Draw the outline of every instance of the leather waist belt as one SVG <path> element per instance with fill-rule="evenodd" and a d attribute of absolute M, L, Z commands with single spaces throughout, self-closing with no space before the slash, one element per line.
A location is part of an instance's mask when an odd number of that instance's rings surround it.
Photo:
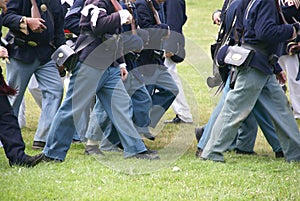
<path fill-rule="evenodd" d="M 276 54 L 272 54 L 271 52 L 271 54 L 267 52 L 262 48 L 259 47 L 255 45 L 246 44 L 242 44 L 242 46 L 248 49 L 254 50 L 257 53 L 259 53 L 267 58 L 270 65 L 271 64 L 273 67 L 278 61 L 278 56 Z"/>
<path fill-rule="evenodd" d="M 17 46 L 22 46 L 27 45 L 33 47 L 35 47 L 39 45 L 39 43 L 31 40 L 26 40 L 19 38 L 14 38 L 14 44 L 19 45 Z"/>

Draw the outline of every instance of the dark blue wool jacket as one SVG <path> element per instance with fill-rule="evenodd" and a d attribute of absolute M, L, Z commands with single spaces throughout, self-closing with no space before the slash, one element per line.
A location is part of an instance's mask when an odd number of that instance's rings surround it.
<path fill-rule="evenodd" d="M 279 55 L 280 49 L 280 43 L 284 42 L 291 38 L 293 34 L 293 26 L 288 24 L 282 24 L 281 20 L 280 20 L 278 11 L 274 0 L 253 0 L 253 4 L 250 9 L 246 8 L 244 16 L 237 16 L 237 19 L 243 19 L 244 35 L 244 40 L 245 44 L 249 44 L 257 47 L 262 51 L 257 51 L 254 56 L 249 65 L 258 69 L 266 74 L 273 74 L 273 66 L 269 62 L 268 57 L 273 54 Z"/>
<path fill-rule="evenodd" d="M 31 4 L 29 0 L 10 0 L 7 6 L 7 13 L 3 17 L 3 25 L 9 28 L 9 32 L 7 36 L 7 40 L 9 41 L 13 38 L 11 34 L 15 35 L 15 37 L 20 38 L 26 41 L 33 41 L 39 44 L 35 47 L 27 45 L 19 46 L 14 43 L 8 49 L 10 57 L 29 63 L 33 62 L 37 57 L 42 64 L 47 63 L 51 58 L 51 54 L 54 52 L 55 48 L 65 43 L 64 26 L 64 19 L 63 12 L 60 0 L 47 0 L 47 10 L 43 12 L 40 9 L 41 18 L 45 20 L 45 25 L 48 28 L 41 33 L 34 33 L 28 28 L 29 33 L 30 34 L 26 35 L 21 32 L 19 27 L 22 16 L 31 17 Z M 39 9 L 42 4 L 42 0 L 36 0 Z"/>

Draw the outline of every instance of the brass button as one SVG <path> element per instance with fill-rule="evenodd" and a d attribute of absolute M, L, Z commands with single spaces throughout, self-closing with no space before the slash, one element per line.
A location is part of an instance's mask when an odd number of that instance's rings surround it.
<path fill-rule="evenodd" d="M 46 12 L 47 11 L 47 7 L 46 4 L 42 4 L 40 7 L 40 8 L 42 12 Z"/>

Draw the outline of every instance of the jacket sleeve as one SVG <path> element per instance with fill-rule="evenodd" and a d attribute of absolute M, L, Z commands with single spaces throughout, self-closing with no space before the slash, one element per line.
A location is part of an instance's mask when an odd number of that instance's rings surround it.
<path fill-rule="evenodd" d="M 176 31 L 174 32 L 182 33 L 182 28 L 185 23 L 187 19 L 186 13 L 185 4 L 184 0 L 173 0 L 172 2 L 170 1 L 166 1 L 165 5 L 166 15 L 166 21 L 171 31 Z"/>
<path fill-rule="evenodd" d="M 3 15 L 3 25 L 10 28 L 11 30 L 20 31 L 20 27 L 19 27 L 22 17 L 24 17 L 25 16 L 18 14 L 21 13 L 22 13 L 23 1 L 19 0 L 10 0 L 7 5 L 7 10 L 10 11 L 5 14 L 1 14 Z"/>
<path fill-rule="evenodd" d="M 86 16 L 82 17 L 81 24 L 84 30 L 85 28 L 89 29 L 97 36 L 101 36 L 106 33 L 111 34 L 118 34 L 120 33 L 121 25 L 121 21 L 120 16 L 118 12 L 112 12 L 107 9 L 111 8 L 108 6 L 106 1 L 103 1 L 91 0 L 86 2 L 83 12 L 86 11 L 88 12 Z"/>
<path fill-rule="evenodd" d="M 65 24 L 64 28 L 68 30 L 77 35 L 81 34 L 80 33 L 80 29 L 79 24 L 80 23 L 81 11 L 84 5 L 84 1 L 82 0 L 75 0 L 74 4 L 71 6 L 70 10 L 66 13 L 65 20 Z"/>
<path fill-rule="evenodd" d="M 136 4 L 138 15 L 138 22 L 140 27 L 149 31 L 150 38 L 156 38 L 161 39 L 166 36 L 167 36 L 168 30 L 169 29 L 168 25 L 163 23 L 161 24 L 153 24 L 153 14 L 149 8 L 146 3 L 138 3 Z"/>
<path fill-rule="evenodd" d="M 65 44 L 66 38 L 65 40 L 64 27 L 64 20 L 63 9 L 61 5 L 59 0 L 51 0 L 51 14 L 54 20 L 54 44 L 57 48 L 58 47 L 63 44 Z"/>
<path fill-rule="evenodd" d="M 280 24 L 279 26 L 274 17 L 274 12 L 278 10 L 275 8 L 275 4 L 271 1 L 265 1 L 259 5 L 257 6 L 260 6 L 259 12 L 257 14 L 258 23 L 256 23 L 254 27 L 257 38 L 258 39 L 262 41 L 266 41 L 268 43 L 273 43 L 273 41 L 284 42 L 292 37 L 293 33 L 293 29 L 292 25 L 286 24 Z"/>
<path fill-rule="evenodd" d="M 164 48 L 166 51 L 174 53 L 175 55 L 170 58 L 175 62 L 182 62 L 185 56 L 185 52 L 184 48 L 185 44 L 184 37 L 182 33 L 182 28 L 186 21 L 185 4 L 184 0 L 174 0 L 171 2 L 167 1 L 165 4 L 166 18 L 167 23 L 169 26 L 171 31 L 169 39 L 166 40 L 164 44 Z"/>

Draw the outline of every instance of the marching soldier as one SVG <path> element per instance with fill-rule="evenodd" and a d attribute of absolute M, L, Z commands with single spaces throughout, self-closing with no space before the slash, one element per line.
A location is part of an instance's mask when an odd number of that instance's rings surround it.
<path fill-rule="evenodd" d="M 9 43 L 8 50 L 10 57 L 10 64 L 7 64 L 7 78 L 8 84 L 14 88 L 18 89 L 17 95 L 11 99 L 12 106 L 14 110 L 15 115 L 18 115 L 20 105 L 30 78 L 34 73 L 43 95 L 42 104 L 42 108 L 38 126 L 34 139 L 33 148 L 43 148 L 46 140 L 47 134 L 54 116 L 61 102 L 63 90 L 62 82 L 55 62 L 51 60 L 51 56 L 55 48 L 65 43 L 65 38 L 63 28 L 64 17 L 61 7 L 61 2 L 58 0 L 45 1 L 39 0 L 11 0 L 7 5 L 7 12 L 3 17 L 3 25 L 10 28 L 6 38 Z"/>
<path fill-rule="evenodd" d="M 296 40 L 285 43 L 282 50 L 282 54 L 279 59 L 279 63 L 284 70 L 286 71 L 287 75 L 287 79 L 290 99 L 295 119 L 300 119 L 300 82 L 299 55 L 299 51 L 295 52 L 287 48 L 293 46 L 291 45 L 299 42 L 297 38 Z M 295 23 L 300 22 L 300 0 L 288 0 L 286 1 L 280 1 L 281 6 L 283 14 L 287 23 L 291 24 Z M 297 45 L 299 50 L 299 44 Z M 288 45 L 289 42 L 289 47 Z"/>
<path fill-rule="evenodd" d="M 159 159 L 157 152 L 148 150 L 133 125 L 130 98 L 127 93 L 122 82 L 121 77 L 126 77 L 127 73 L 123 59 L 118 59 L 122 54 L 122 44 L 119 35 L 123 24 L 131 22 L 131 16 L 129 12 L 125 10 L 116 11 L 114 4 L 117 4 L 116 0 L 86 0 L 85 6 L 82 11 L 82 17 L 80 22 L 81 32 L 77 41 L 77 45 L 84 45 L 84 47 L 79 53 L 79 61 L 72 74 L 66 98 L 62 104 L 51 126 L 44 151 L 46 161 L 58 160 L 63 161 L 71 144 L 72 136 L 76 129 L 77 123 L 83 111 L 88 107 L 95 94 L 105 110 L 109 118 L 115 126 L 124 149 L 124 158 L 132 157 L 151 160 L 155 159 Z M 88 42 L 87 43 L 87 39 L 92 39 Z"/>
<path fill-rule="evenodd" d="M 172 108 L 176 115 L 172 120 L 164 122 L 167 123 L 192 123 L 193 121 L 192 115 L 188 104 L 185 96 L 181 80 L 178 74 L 176 65 L 184 60 L 185 55 L 185 51 L 184 47 L 185 45 L 185 41 L 182 29 L 187 19 L 186 13 L 186 9 L 185 0 L 171 0 L 164 3 L 165 16 L 166 22 L 170 27 L 171 32 L 170 37 L 164 44 L 164 48 L 167 52 L 165 56 L 166 56 L 164 63 L 168 68 L 168 70 L 175 82 L 178 87 L 179 91 L 177 96 L 172 104 Z"/>
<path fill-rule="evenodd" d="M 295 38 L 300 28 L 300 24 L 289 25 L 283 23 L 280 13 L 278 2 L 273 0 L 243 0 L 237 12 L 238 27 L 243 35 L 243 45 L 256 51 L 248 64 L 250 65 L 238 67 L 238 72 L 236 81 L 233 89 L 229 92 L 219 116 L 216 121 L 212 130 L 211 136 L 201 155 L 202 159 L 224 162 L 224 157 L 222 153 L 231 145 L 241 124 L 252 110 L 256 103 L 261 104 L 262 108 L 266 110 L 272 119 L 286 160 L 287 162 L 296 161 L 300 161 L 300 136 L 299 129 L 290 108 L 286 97 L 278 81 L 283 84 L 286 80 L 283 70 L 277 65 L 276 56 L 280 47 L 280 43 Z"/>
<path fill-rule="evenodd" d="M 2 74 L 2 69 L 0 66 L 0 106 L 1 104 L 0 111 L 0 140 L 2 141 L 5 153 L 9 161 L 9 165 L 15 165 L 27 167 L 32 167 L 36 165 L 43 159 L 43 155 L 41 154 L 34 156 L 30 156 L 25 154 L 24 149 L 25 151 L 25 145 L 21 133 L 20 127 L 19 127 L 17 118 L 14 114 L 14 112 L 8 100 L 8 96 L 13 96 L 16 94 L 16 90 L 12 88 L 7 85 Z M 7 60 L 8 56 L 7 48 L 0 46 L 0 58 Z M 0 7 L 5 14 L 6 11 L 6 0 L 0 0 Z M 2 26 L 2 16 L 0 16 L 0 30 Z M 0 32 L 0 37 L 2 35 Z"/>
<path fill-rule="evenodd" d="M 150 121 L 151 119 L 150 127 L 155 127 L 161 118 L 171 105 L 178 93 L 178 88 L 172 77 L 165 66 L 163 61 L 162 40 L 169 37 L 170 32 L 168 24 L 161 23 L 158 13 L 158 11 L 160 8 L 159 4 L 165 1 L 161 0 L 137 0 L 136 3 L 138 18 L 139 19 L 138 24 L 141 28 L 149 31 L 150 38 L 149 43 L 142 51 L 138 60 L 138 66 L 139 71 L 143 74 L 143 78 L 145 82 L 148 91 L 152 99 L 152 107 L 150 113 Z"/>

